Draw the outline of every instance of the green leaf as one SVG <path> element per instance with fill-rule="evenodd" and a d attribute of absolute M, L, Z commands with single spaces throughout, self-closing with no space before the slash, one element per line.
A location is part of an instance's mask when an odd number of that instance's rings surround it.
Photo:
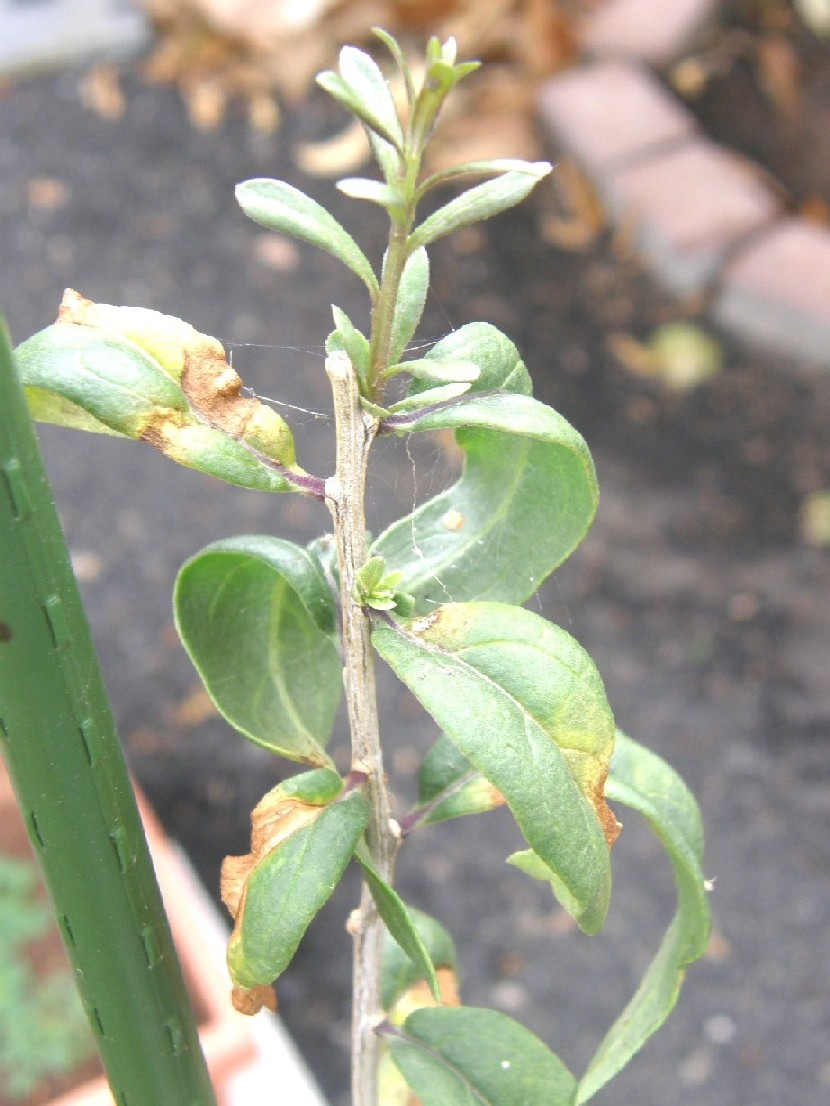
<path fill-rule="evenodd" d="M 235 984 L 246 989 L 270 983 L 282 973 L 290 962 L 308 925 L 334 891 L 368 822 L 369 804 L 355 791 L 349 796 L 326 807 L 315 821 L 298 830 L 269 852 L 257 865 L 247 880 L 244 906 L 228 947 L 228 965 Z"/>
<path fill-rule="evenodd" d="M 356 112 L 371 128 L 380 134 L 399 150 L 403 149 L 404 141 L 400 122 L 389 86 L 378 65 L 367 53 L 350 46 L 346 46 L 341 49 L 339 57 L 340 74 L 360 106 L 361 111 Z"/>
<path fill-rule="evenodd" d="M 655 754 L 618 731 L 606 792 L 607 797 L 641 812 L 666 849 L 672 862 L 678 893 L 678 907 L 656 955 L 647 970 L 634 996 L 606 1035 L 580 1081 L 577 1103 L 585 1103 L 604 1086 L 633 1056 L 666 1019 L 676 1003 L 687 966 L 704 954 L 712 922 L 703 871 L 703 832 L 698 806 L 691 792 L 673 769 Z"/>
<path fill-rule="evenodd" d="M 391 376 L 404 372 L 409 374 L 415 379 L 429 385 L 456 382 L 475 383 L 480 375 L 480 368 L 471 361 L 459 360 L 439 361 L 425 357 L 410 361 L 400 362 L 392 367 L 386 375 Z"/>
<path fill-rule="evenodd" d="M 344 194 L 352 198 L 374 203 L 384 208 L 394 220 L 400 220 L 406 209 L 406 203 L 399 191 L 388 184 L 376 180 L 364 178 L 344 178 L 336 182 L 336 187 Z"/>
<path fill-rule="evenodd" d="M 387 932 L 384 948 L 382 1001 L 384 1010 L 388 1012 L 408 989 L 423 979 L 425 975 L 414 958 L 409 955 L 391 933 Z M 438 969 L 449 968 L 455 971 L 457 964 L 456 950 L 451 936 L 446 928 L 436 919 L 422 911 L 410 907 L 407 912 L 431 963 Z"/>
<path fill-rule="evenodd" d="M 476 813 L 483 813 L 504 803 L 504 798 L 443 733 L 423 759 L 419 776 L 419 805 L 408 820 L 422 820 L 428 824 Z M 422 819 L 418 817 L 419 812 L 425 812 Z"/>
<path fill-rule="evenodd" d="M 426 354 L 423 360 L 436 363 L 436 371 L 440 373 L 442 364 L 458 362 L 475 364 L 479 368 L 474 392 L 485 392 L 500 390 L 526 395 L 531 395 L 532 386 L 529 374 L 516 346 L 506 335 L 490 324 L 482 322 L 473 322 L 452 332 L 433 346 Z M 410 388 L 410 395 L 424 390 L 425 386 L 421 381 L 432 379 L 427 375 L 419 375 Z M 454 379 L 467 379 L 463 376 Z"/>
<path fill-rule="evenodd" d="M 416 973 L 416 979 L 426 981 L 435 1000 L 441 1002 L 440 987 L 433 962 L 409 909 L 395 890 L 382 878 L 373 865 L 366 849 L 358 848 L 355 855 L 362 868 L 378 912 L 392 938 L 409 960 Z"/>
<path fill-rule="evenodd" d="M 396 185 L 400 178 L 403 164 L 403 159 L 393 145 L 386 141 L 370 128 L 366 127 L 364 129 L 374 156 L 386 182 L 390 185 Z"/>
<path fill-rule="evenodd" d="M 174 597 L 176 623 L 182 640 L 215 705 L 228 722 L 254 742 L 294 761 L 327 767 L 332 763 L 325 751 L 341 695 L 341 662 L 338 654 L 334 602 L 320 564 L 310 552 L 290 542 L 266 536 L 245 536 L 214 543 L 186 563 L 178 575 Z"/>
<path fill-rule="evenodd" d="M 19 346 L 15 354 L 22 382 L 27 389 L 38 389 L 59 397 L 116 433 L 139 439 L 160 408 L 185 412 L 189 406 L 180 385 L 168 375 L 150 355 L 129 339 L 89 327 L 57 323 L 37 333 Z M 62 408 L 60 404 L 51 410 L 59 415 Z"/>
<path fill-rule="evenodd" d="M 254 221 L 269 229 L 293 236 L 333 255 L 361 278 L 373 296 L 378 293 L 378 282 L 370 263 L 355 241 L 335 218 L 314 200 L 286 182 L 263 178 L 256 178 L 236 185 L 236 198 L 245 214 Z"/>
<path fill-rule="evenodd" d="M 368 127 L 394 146 L 397 150 L 402 151 L 404 143 L 400 122 L 389 87 L 380 69 L 370 56 L 354 47 L 345 46 L 339 54 L 340 74 L 329 71 L 322 72 L 316 77 L 317 84 Z"/>
<path fill-rule="evenodd" d="M 429 216 L 409 235 L 408 246 L 411 252 L 453 232 L 458 229 L 489 218 L 514 206 L 523 200 L 541 179 L 551 171 L 552 167 L 548 162 L 528 163 L 525 170 L 508 172 L 465 191 Z"/>
<path fill-rule="evenodd" d="M 484 176 L 499 175 L 510 171 L 521 172 L 534 171 L 534 164 L 520 159 L 490 159 L 463 163 L 448 168 L 435 173 L 424 180 L 419 187 L 417 193 L 419 198 L 432 188 L 443 185 L 464 176 Z"/>
<path fill-rule="evenodd" d="M 602 797 L 602 786 L 613 746 L 614 724 L 601 679 L 589 655 L 564 631 L 525 609 L 494 603 L 447 604 L 428 616 L 400 624 L 379 624 L 371 636 L 376 650 L 431 714 L 448 738 L 504 797 L 530 847 L 557 876 L 568 895 L 564 905 L 587 933 L 597 932 L 605 919 L 610 894 L 611 878 L 608 847 L 602 828 L 616 824 Z"/>
<path fill-rule="evenodd" d="M 406 396 L 389 407 L 386 414 L 398 415 L 408 412 L 416 412 L 457 399 L 470 390 L 470 382 L 461 381 L 432 387 L 420 392 L 410 392 Z"/>
<path fill-rule="evenodd" d="M 445 600 L 461 601 L 479 598 L 522 604 L 582 540 L 594 517 L 598 501 L 598 489 L 592 460 L 584 439 L 556 412 L 525 395 L 499 394 L 484 396 L 471 393 L 453 405 L 385 420 L 388 428 L 403 431 L 457 429 L 456 440 L 466 455 L 462 476 L 453 486 L 392 525 L 377 538 L 370 551 L 404 574 L 401 588 L 416 598 L 416 610 L 424 613 Z"/>
<path fill-rule="evenodd" d="M 333 305 L 332 310 L 336 329 L 328 338 L 326 344 L 326 351 L 329 355 L 336 349 L 342 350 L 347 354 L 361 381 L 366 380 L 370 363 L 370 343 L 363 333 L 354 326 L 350 318 L 339 308 Z"/>
<path fill-rule="evenodd" d="M 560 1059 L 535 1035 L 512 1019 L 496 1011 L 470 1007 L 416 1009 L 407 1019 L 402 1031 L 389 1030 L 386 1034 L 394 1061 L 424 1106 L 571 1106 L 575 1103 L 576 1081 Z"/>
<path fill-rule="evenodd" d="M 404 268 L 394 309 L 390 346 L 390 362 L 395 363 L 402 357 L 415 332 L 423 314 L 429 283 L 429 263 L 426 250 L 421 249 L 410 255 Z"/>
<path fill-rule="evenodd" d="M 82 408 L 56 393 L 36 387 L 27 387 L 24 392 L 30 414 L 33 420 L 40 422 L 93 433 L 98 433 L 121 438 L 126 436 L 96 419 Z"/>
<path fill-rule="evenodd" d="M 411 107 L 415 100 L 416 94 L 411 71 L 399 44 L 395 38 L 381 27 L 373 27 L 372 32 L 388 49 L 404 82 L 408 103 Z"/>

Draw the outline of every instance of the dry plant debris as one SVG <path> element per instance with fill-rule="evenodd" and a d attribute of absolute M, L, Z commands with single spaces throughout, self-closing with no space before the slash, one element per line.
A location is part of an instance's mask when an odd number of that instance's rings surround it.
<path fill-rule="evenodd" d="M 540 151 L 533 120 L 533 95 L 538 82 L 572 62 L 578 54 L 577 35 L 579 16 L 597 0 L 142 0 L 158 30 L 158 46 L 146 65 L 149 78 L 180 85 L 194 126 L 206 129 L 220 124 L 229 102 L 243 103 L 252 126 L 269 133 L 279 128 L 282 104 L 296 105 L 308 97 L 318 71 L 333 65 L 342 42 L 372 45 L 371 28 L 379 24 L 416 48 L 426 34 L 457 38 L 461 55 L 491 63 L 444 118 L 431 165 L 499 156 L 536 159 Z M 367 146 L 359 125 L 329 140 L 298 150 L 298 163 L 306 172 L 334 176 L 353 169 L 367 158 Z"/>

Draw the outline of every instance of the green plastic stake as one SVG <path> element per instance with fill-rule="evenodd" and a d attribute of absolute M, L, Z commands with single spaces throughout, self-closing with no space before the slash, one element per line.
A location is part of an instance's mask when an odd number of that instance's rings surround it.
<path fill-rule="evenodd" d="M 198 1038 L 196 1023 L 184 983 L 94 649 L 23 394 L 17 378 L 5 325 L 0 319 L 0 741 L 33 845 L 40 861 L 81 996 L 118 1106 L 217 1106 Z"/>

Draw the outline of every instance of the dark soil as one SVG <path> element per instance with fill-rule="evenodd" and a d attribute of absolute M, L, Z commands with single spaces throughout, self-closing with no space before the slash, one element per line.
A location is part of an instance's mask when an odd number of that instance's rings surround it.
<path fill-rule="evenodd" d="M 786 204 L 826 220 L 830 214 L 830 53 L 830 41 L 813 35 L 786 0 L 727 0 L 696 56 L 708 77 L 699 92 L 687 96 L 687 105 L 698 117 L 707 135 L 755 161 L 769 173 Z"/>
<path fill-rule="evenodd" d="M 473 318 L 487 319 L 511 334 L 523 350 L 541 398 L 559 408 L 585 434 L 595 454 L 603 496 L 596 526 L 580 550 L 543 589 L 538 608 L 572 632 L 598 660 L 621 726 L 673 762 L 700 797 L 708 832 L 707 875 L 714 879 L 715 937 L 706 959 L 691 972 L 676 1015 L 597 1104 L 802 1106 L 830 1101 L 830 977 L 825 951 L 830 933 L 830 555 L 801 541 L 798 516 L 805 494 L 830 484 L 830 378 L 723 340 L 727 365 L 720 376 L 692 393 L 675 394 L 627 373 L 608 352 L 607 336 L 620 330 L 639 337 L 681 312 L 610 239 L 576 255 L 540 243 L 532 205 L 492 223 L 476 240 L 463 237 L 435 248 L 432 294 L 422 333 L 435 337 Z M 79 104 L 77 73 L 18 83 L 0 103 L 3 235 L 0 293 L 16 341 L 51 321 L 65 284 L 97 300 L 158 307 L 234 344 L 234 364 L 256 391 L 322 414 L 328 409 L 321 359 L 330 302 L 365 318 L 359 286 L 326 257 L 302 248 L 296 267 L 280 273 L 257 259 L 258 232 L 231 201 L 234 182 L 255 175 L 283 176 L 322 198 L 380 256 L 379 224 L 367 208 L 345 203 L 329 184 L 300 180 L 290 161 L 291 139 L 319 125 L 313 108 L 273 141 L 255 137 L 237 120 L 206 136 L 190 130 L 176 94 L 128 80 L 126 114 L 114 124 L 93 117 Z M 136 772 L 169 829 L 181 840 L 215 895 L 221 856 L 246 849 L 247 811 L 285 768 L 200 711 L 196 677 L 174 637 L 169 596 L 178 565 L 207 542 L 227 534 L 264 531 L 307 541 L 328 525 L 317 504 L 238 491 L 174 466 L 148 448 L 48 429 L 41 436 L 123 736 Z M 631 819 L 615 851 L 617 892 L 606 933 L 590 940 L 574 932 L 545 891 L 502 863 L 516 842 L 508 817 L 499 812 L 414 835 L 401 857 L 400 888 L 405 899 L 442 917 L 459 940 L 464 1000 L 505 1010 L 538 1032 L 578 1071 L 634 986 L 674 908 L 670 873 L 651 837 Z M 350 877 L 312 927 L 280 989 L 281 1011 L 335 1106 L 346 1106 L 350 943 L 342 926 L 356 894 Z M 419 754 L 434 738 L 429 720 L 385 673 L 381 689 L 393 785 L 403 804 L 412 795 Z M 372 508 L 377 526 L 450 478 L 444 452 L 424 449 L 414 489 L 408 454 L 384 449 L 376 466 Z M 302 460 L 316 472 L 331 471 L 328 419 L 293 411 Z M 33 205 L 31 181 L 45 178 L 67 186 L 64 203 Z"/>

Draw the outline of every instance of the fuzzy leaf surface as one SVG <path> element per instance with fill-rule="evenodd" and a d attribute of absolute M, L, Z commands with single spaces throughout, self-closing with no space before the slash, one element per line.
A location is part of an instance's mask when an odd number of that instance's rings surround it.
<path fill-rule="evenodd" d="M 389 1044 L 394 1061 L 424 1106 L 574 1106 L 577 1081 L 558 1057 L 535 1035 L 512 1019 L 496 1011 L 470 1007 L 418 1009 L 407 1018 L 402 1035 L 389 1035 Z"/>
<path fill-rule="evenodd" d="M 285 182 L 264 178 L 254 178 L 236 186 L 236 198 L 245 214 L 255 222 L 265 227 L 297 238 L 333 255 L 362 279 L 373 295 L 378 289 L 377 279 L 369 261 L 355 241 L 340 223 L 312 198 Z"/>
<path fill-rule="evenodd" d="M 528 163 L 522 171 L 509 171 L 467 190 L 430 215 L 409 236 L 409 250 L 413 251 L 466 226 L 485 220 L 514 206 L 526 198 L 538 182 L 552 170 L 548 162 Z"/>
<path fill-rule="evenodd" d="M 320 564 L 311 552 L 288 541 L 266 536 L 243 536 L 211 544 L 184 565 L 178 576 L 174 597 L 176 624 L 183 642 L 215 705 L 228 722 L 251 740 L 277 754 L 308 765 L 329 767 L 331 763 L 325 750 L 341 695 L 341 664 L 337 646 L 334 602 Z"/>
<path fill-rule="evenodd" d="M 336 330 L 331 333 L 326 342 L 326 351 L 329 355 L 337 349 L 347 354 L 361 381 L 365 382 L 369 370 L 370 360 L 370 344 L 365 335 L 355 327 L 348 315 L 339 308 L 333 305 L 332 309 Z"/>
<path fill-rule="evenodd" d="M 393 217 L 399 217 L 405 210 L 405 201 L 400 193 L 388 184 L 373 179 L 361 178 L 343 178 L 337 182 L 337 189 L 351 198 L 373 203 L 383 208 Z"/>
<path fill-rule="evenodd" d="M 358 849 L 355 856 L 362 868 L 378 912 L 393 940 L 409 960 L 416 973 L 416 978 L 426 981 L 434 998 L 440 1002 L 440 990 L 434 964 L 409 909 L 395 890 L 382 878 L 373 865 L 365 849 Z"/>
<path fill-rule="evenodd" d="M 711 917 L 703 870 L 703 832 L 698 805 L 684 782 L 663 759 L 618 731 L 606 792 L 608 797 L 641 813 L 665 848 L 672 863 L 678 894 L 678 907 L 658 950 L 632 999 L 606 1035 L 580 1081 L 577 1103 L 584 1103 L 600 1090 L 633 1056 L 666 1019 L 676 1003 L 687 966 L 703 954 L 710 934 Z"/>
<path fill-rule="evenodd" d="M 614 740 L 613 720 L 599 674 L 589 656 L 567 633 L 527 610 L 498 603 L 447 604 L 426 617 L 376 626 L 372 641 L 378 652 L 427 709 L 449 739 L 504 797 L 532 851 L 555 873 L 565 892 L 559 898 L 586 932 L 596 932 L 604 921 L 610 896 L 611 878 L 607 834 L 616 822 L 603 800 L 602 790 Z"/>
<path fill-rule="evenodd" d="M 318 75 L 317 83 L 335 99 L 364 122 L 367 126 L 387 140 L 399 151 L 403 145 L 403 134 L 390 89 L 379 67 L 368 54 L 352 46 L 345 46 L 340 50 L 339 61 L 340 75 L 328 71 Z"/>
<path fill-rule="evenodd" d="M 308 925 L 334 891 L 368 822 L 368 804 L 357 792 L 327 807 L 315 821 L 296 832 L 266 856 L 248 878 L 244 906 L 228 948 L 228 964 L 235 985 L 246 988 L 269 984 L 283 972 L 290 962 Z"/>
<path fill-rule="evenodd" d="M 402 357 L 420 322 L 424 309 L 429 283 L 429 260 L 425 249 L 419 249 L 409 256 L 403 271 L 393 317 L 390 350 L 390 363 L 395 364 Z"/>
<path fill-rule="evenodd" d="M 415 597 L 417 612 L 427 612 L 440 603 L 478 598 L 518 604 L 525 601 L 582 540 L 594 517 L 598 501 L 598 489 L 593 462 L 584 439 L 560 414 L 526 395 L 506 393 L 486 395 L 470 392 L 456 403 L 386 419 L 386 425 L 402 432 L 453 429 L 465 456 L 463 474 L 454 485 L 393 524 L 375 540 L 371 553 L 383 556 L 390 567 L 404 573 L 401 589 Z"/>

